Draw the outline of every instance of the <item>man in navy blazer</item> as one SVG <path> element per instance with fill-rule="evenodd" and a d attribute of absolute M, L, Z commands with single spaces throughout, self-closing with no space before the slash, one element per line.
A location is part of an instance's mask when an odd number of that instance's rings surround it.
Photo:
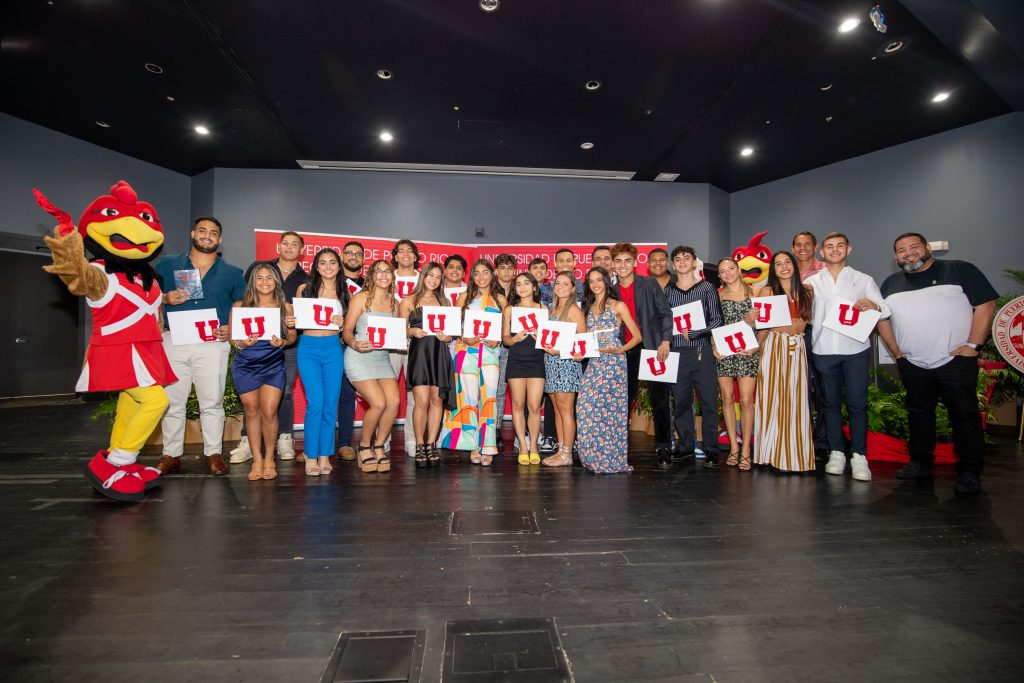
<path fill-rule="evenodd" d="M 634 274 L 638 251 L 632 243 L 618 243 L 611 248 L 612 264 L 617 276 L 617 282 L 614 288 L 619 299 L 625 303 L 641 331 L 642 343 L 627 352 L 628 402 L 631 407 L 638 387 L 639 362 L 642 349 L 656 350 L 658 360 L 663 361 L 668 357 L 672 335 L 672 315 L 664 292 L 655 279 Z M 672 429 L 669 397 L 671 384 L 651 381 L 648 385 L 654 422 L 656 447 L 659 463 L 671 463 L 671 445 Z M 624 341 L 628 341 L 629 331 L 623 328 L 622 335 Z"/>

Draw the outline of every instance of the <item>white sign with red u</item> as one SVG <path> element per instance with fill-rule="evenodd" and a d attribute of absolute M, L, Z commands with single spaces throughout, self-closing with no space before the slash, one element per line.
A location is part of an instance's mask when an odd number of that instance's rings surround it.
<path fill-rule="evenodd" d="M 502 313 L 473 310 L 466 310 L 463 327 L 463 337 L 480 339 L 488 341 L 501 341 Z"/>
<path fill-rule="evenodd" d="M 217 310 L 213 308 L 179 311 L 166 313 L 168 326 L 171 336 L 172 345 L 184 345 L 211 342 L 216 341 L 215 333 L 220 324 L 218 320 Z"/>
<path fill-rule="evenodd" d="M 758 348 L 758 344 L 755 332 L 743 320 L 711 330 L 716 350 L 723 356 L 729 356 Z"/>
<path fill-rule="evenodd" d="M 640 354 L 638 379 L 643 380 L 670 383 L 675 383 L 677 379 L 680 353 L 670 352 L 665 361 L 659 361 L 657 357 L 657 351 L 644 349 Z"/>
<path fill-rule="evenodd" d="M 865 342 L 881 316 L 880 312 L 871 309 L 862 311 L 856 309 L 852 300 L 839 297 L 833 297 L 826 306 L 823 326 L 860 342 Z"/>
<path fill-rule="evenodd" d="M 560 355 L 571 352 L 577 333 L 577 327 L 576 323 L 548 320 L 540 324 L 536 334 L 535 348 L 540 349 L 551 347 L 558 351 Z"/>
<path fill-rule="evenodd" d="M 510 333 L 513 335 L 523 331 L 533 334 L 537 333 L 540 325 L 547 321 L 549 317 L 547 309 L 542 307 L 531 308 L 523 307 L 512 307 L 510 315 Z"/>
<path fill-rule="evenodd" d="M 338 315 L 344 315 L 342 304 L 337 299 L 327 298 L 294 298 L 292 303 L 297 329 L 308 329 L 337 331 L 340 327 L 331 322 L 332 317 Z"/>
<path fill-rule="evenodd" d="M 700 300 L 676 306 L 671 309 L 673 318 L 673 334 L 682 334 L 686 331 L 696 331 L 705 329 L 707 326 L 703 308 L 703 304 Z"/>
<path fill-rule="evenodd" d="M 786 295 L 774 295 L 772 296 L 756 297 L 751 300 L 755 313 L 755 323 L 756 329 L 764 329 L 792 325 L 792 318 L 790 312 L 788 299 Z"/>
<path fill-rule="evenodd" d="M 462 327 L 461 309 L 451 306 L 425 306 L 421 308 L 422 318 L 421 327 L 426 334 L 433 336 L 442 334 L 452 337 L 460 336 Z"/>
<path fill-rule="evenodd" d="M 254 336 L 259 340 L 269 341 L 272 336 L 281 336 L 281 324 L 280 309 L 276 308 L 248 307 L 231 308 L 231 340 L 245 340 Z"/>
<path fill-rule="evenodd" d="M 402 318 L 367 315 L 367 338 L 374 350 L 382 349 L 395 350 L 402 350 L 407 348 L 408 342 L 406 335 L 406 321 Z"/>

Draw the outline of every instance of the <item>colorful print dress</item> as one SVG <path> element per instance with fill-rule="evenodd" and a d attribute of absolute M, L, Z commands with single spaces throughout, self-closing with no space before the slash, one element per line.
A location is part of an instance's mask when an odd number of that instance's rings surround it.
<path fill-rule="evenodd" d="M 468 345 L 461 339 L 456 341 L 453 363 L 455 378 L 456 409 L 447 412 L 441 438 L 441 446 L 453 450 L 480 450 L 482 455 L 496 455 L 496 392 L 499 375 L 499 348 L 492 348 L 481 342 L 475 345 Z M 490 293 L 485 293 L 467 304 L 466 309 L 497 313 L 501 313 L 501 308 Z"/>
<path fill-rule="evenodd" d="M 717 360 L 717 371 L 718 377 L 757 377 L 759 368 L 759 352 L 751 355 L 744 355 L 736 354 Z M 741 322 L 752 308 L 751 298 L 740 301 L 735 301 L 724 299 L 720 301 L 725 325 Z"/>
<path fill-rule="evenodd" d="M 628 445 L 627 374 L 626 356 L 605 353 L 590 359 L 581 381 L 577 401 L 577 446 L 583 466 L 596 473 L 611 473 L 628 472 L 632 470 L 627 461 Z M 587 331 L 597 333 L 599 347 L 618 346 L 618 325 L 613 309 L 609 306 L 596 318 L 590 310 L 586 314 Z"/>

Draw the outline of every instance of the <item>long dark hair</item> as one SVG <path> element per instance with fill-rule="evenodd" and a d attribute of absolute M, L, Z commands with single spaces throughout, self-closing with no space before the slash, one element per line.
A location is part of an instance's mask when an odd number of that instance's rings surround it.
<path fill-rule="evenodd" d="M 605 294 L 602 301 L 601 312 L 603 312 L 607 307 L 609 299 L 618 301 L 618 297 L 612 285 L 609 273 L 605 268 L 598 266 L 594 266 L 588 271 L 584 280 L 583 311 L 585 315 L 589 312 L 596 302 L 596 296 L 590 288 L 590 277 L 592 273 L 599 273 L 602 279 L 605 287 Z"/>
<path fill-rule="evenodd" d="M 498 305 L 498 297 L 501 293 L 498 286 L 493 264 L 487 259 L 482 258 L 475 261 L 469 272 L 466 296 L 462 308 L 465 309 L 467 305 L 475 299 L 481 292 L 475 281 L 473 274 L 478 266 L 484 266 L 489 272 L 491 276 L 491 282 L 489 288 L 489 293 Z"/>
<path fill-rule="evenodd" d="M 507 303 L 510 307 L 518 306 L 522 300 L 519 296 L 516 287 L 517 280 L 522 277 L 526 277 L 532 286 L 532 302 L 540 304 L 540 290 L 537 282 L 534 276 L 526 270 L 517 274 L 513 279 L 509 299 Z"/>
<path fill-rule="evenodd" d="M 341 258 L 336 251 L 330 248 L 323 248 L 315 254 L 311 264 L 309 282 L 304 292 L 308 297 L 317 298 L 321 297 L 324 282 L 318 268 L 320 257 L 326 253 L 330 253 L 337 260 L 339 268 L 335 283 L 336 296 L 343 306 L 343 310 L 347 310 L 349 299 L 348 289 L 344 282 Z"/>
<path fill-rule="evenodd" d="M 554 314 L 559 305 L 561 308 L 555 319 L 559 321 L 568 321 L 569 317 L 570 307 L 576 305 L 576 279 L 571 271 L 564 271 L 556 274 L 552 286 L 552 301 L 549 307 L 549 314 Z M 560 277 L 567 277 L 570 282 L 570 294 L 564 301 L 554 293 L 554 283 Z"/>
<path fill-rule="evenodd" d="M 767 282 L 770 289 L 774 295 L 782 295 L 786 293 L 783 287 L 783 282 L 776 273 L 776 261 L 781 256 L 787 256 L 793 265 L 793 273 L 790 279 L 790 290 L 792 298 L 798 303 L 798 315 L 805 320 L 810 320 L 812 308 L 812 296 L 809 291 L 804 288 L 801 282 L 796 260 L 792 253 L 785 251 L 777 251 L 773 257 L 769 270 Z"/>
<path fill-rule="evenodd" d="M 435 270 L 441 271 L 439 275 L 441 279 L 438 285 L 437 289 L 433 290 L 435 298 L 438 300 L 438 305 L 451 305 L 448 298 L 443 295 L 444 283 L 444 270 L 441 265 L 435 262 L 428 262 L 420 272 L 418 280 L 410 295 L 412 302 L 413 309 L 419 307 L 420 302 L 427 290 L 425 284 L 425 280 L 428 275 Z"/>
<path fill-rule="evenodd" d="M 276 305 L 280 312 L 281 326 L 281 336 L 283 337 L 286 333 L 284 326 L 284 319 L 288 315 L 280 271 L 270 263 L 263 261 L 256 261 L 246 271 L 246 278 L 247 287 L 241 301 L 242 307 L 259 307 L 259 294 L 256 289 L 256 277 L 262 270 L 270 273 L 274 280 L 275 286 L 272 296 Z"/>

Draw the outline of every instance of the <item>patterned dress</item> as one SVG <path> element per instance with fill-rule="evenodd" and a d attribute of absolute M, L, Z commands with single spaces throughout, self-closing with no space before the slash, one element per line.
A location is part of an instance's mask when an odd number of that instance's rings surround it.
<path fill-rule="evenodd" d="M 591 358 L 581 380 L 577 402 L 577 444 L 582 464 L 589 470 L 599 473 L 629 472 L 633 469 L 627 463 L 628 445 L 627 372 L 626 356 L 605 353 L 596 358 Z M 587 311 L 587 330 L 593 332 L 599 330 L 612 330 L 598 333 L 599 347 L 618 346 L 618 323 L 610 305 L 596 318 L 591 311 Z"/>
<path fill-rule="evenodd" d="M 482 455 L 496 455 L 496 392 L 499 375 L 499 349 L 490 347 L 483 342 L 470 346 L 460 339 L 455 342 L 453 365 L 455 376 L 455 391 L 457 408 L 446 413 L 440 446 L 454 450 L 480 450 Z M 498 313 L 502 310 L 496 300 L 487 292 L 467 304 L 466 309 Z"/>
<path fill-rule="evenodd" d="M 737 354 L 717 360 L 717 373 L 719 377 L 757 377 L 759 366 L 759 352 L 748 356 Z M 731 324 L 742 321 L 746 315 L 752 308 L 751 298 L 747 298 L 741 301 L 721 300 L 721 305 L 725 325 Z"/>
<path fill-rule="evenodd" d="M 807 357 L 803 334 L 798 335 L 769 330 L 761 349 L 762 361 L 757 381 L 754 435 L 755 450 L 754 463 L 772 466 L 782 471 L 801 472 L 815 470 L 814 450 L 808 391 L 808 372 Z M 790 301 L 792 318 L 797 319 L 796 302 Z"/>

